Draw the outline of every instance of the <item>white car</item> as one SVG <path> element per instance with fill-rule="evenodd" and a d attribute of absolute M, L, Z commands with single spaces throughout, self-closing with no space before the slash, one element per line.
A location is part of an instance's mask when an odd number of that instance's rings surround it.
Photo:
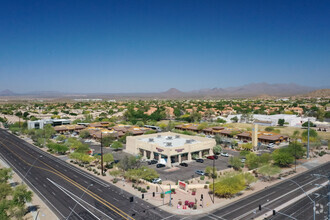
<path fill-rule="evenodd" d="M 274 143 L 270 143 L 267 147 L 268 148 L 273 148 L 275 146 Z"/>
<path fill-rule="evenodd" d="M 162 182 L 161 178 L 156 178 L 152 180 L 152 183 L 157 184 L 161 182 Z"/>
<path fill-rule="evenodd" d="M 222 151 L 221 156 L 228 157 L 229 157 L 229 154 L 227 153 L 223 153 Z"/>

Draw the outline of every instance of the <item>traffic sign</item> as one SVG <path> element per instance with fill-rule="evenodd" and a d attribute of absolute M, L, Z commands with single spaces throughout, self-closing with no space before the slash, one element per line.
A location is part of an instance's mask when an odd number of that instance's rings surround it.
<path fill-rule="evenodd" d="M 170 190 L 168 191 L 166 191 L 165 194 L 169 194 L 173 191 Z"/>

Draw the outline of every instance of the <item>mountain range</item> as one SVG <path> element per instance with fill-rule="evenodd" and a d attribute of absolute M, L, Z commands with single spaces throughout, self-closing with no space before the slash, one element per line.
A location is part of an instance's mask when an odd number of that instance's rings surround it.
<path fill-rule="evenodd" d="M 7 89 L 0 92 L 0 96 L 13 97 L 19 97 L 24 96 L 42 98 L 49 98 L 72 97 L 79 98 L 80 96 L 86 98 L 94 98 L 119 97 L 130 98 L 128 97 L 155 98 L 193 98 L 245 98 L 250 97 L 265 96 L 278 97 L 303 95 L 322 88 L 311 87 L 294 84 L 295 83 L 285 84 L 254 83 L 253 83 L 235 87 L 219 88 L 209 88 L 203 89 L 184 92 L 179 90 L 175 88 L 172 88 L 164 92 L 154 93 L 67 93 L 55 91 L 38 91 L 21 94 L 16 93 L 11 91 Z M 318 94 L 316 91 L 314 94 Z"/>

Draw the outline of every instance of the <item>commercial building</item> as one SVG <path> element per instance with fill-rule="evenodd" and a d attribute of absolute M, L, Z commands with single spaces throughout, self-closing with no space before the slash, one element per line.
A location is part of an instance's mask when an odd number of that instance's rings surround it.
<path fill-rule="evenodd" d="M 28 129 L 43 129 L 44 126 L 48 124 L 53 125 L 51 126 L 67 125 L 71 123 L 71 121 L 66 119 L 44 119 L 42 120 L 32 121 L 28 121 Z"/>
<path fill-rule="evenodd" d="M 180 163 L 183 161 L 191 161 L 193 156 L 201 157 L 205 155 L 213 155 L 213 148 L 216 144 L 215 140 L 208 138 L 178 134 L 170 132 L 166 132 L 164 133 L 151 134 L 140 136 L 128 136 L 126 140 L 126 152 L 135 155 L 141 154 L 144 159 L 156 159 L 161 162 L 162 158 L 166 163 L 166 166 L 171 167 L 171 164 L 176 162 Z"/>

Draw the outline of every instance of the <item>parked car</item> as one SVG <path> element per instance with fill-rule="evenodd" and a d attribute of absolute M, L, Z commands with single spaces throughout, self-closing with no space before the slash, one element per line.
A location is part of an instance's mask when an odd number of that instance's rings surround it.
<path fill-rule="evenodd" d="M 195 172 L 196 174 L 204 176 L 206 174 L 204 172 L 200 170 L 196 170 Z"/>
<path fill-rule="evenodd" d="M 245 163 L 246 159 L 244 158 L 242 158 L 241 161 L 243 163 Z"/>
<path fill-rule="evenodd" d="M 157 184 L 162 182 L 161 178 L 156 178 L 152 180 L 152 184 L 153 183 Z"/>
<path fill-rule="evenodd" d="M 222 152 L 221 155 L 221 156 L 228 157 L 229 157 L 229 154 L 227 153 Z"/>
<path fill-rule="evenodd" d="M 181 166 L 188 167 L 188 164 L 184 162 L 183 162 L 179 164 Z"/>
<path fill-rule="evenodd" d="M 275 146 L 274 143 L 270 143 L 267 147 L 268 148 L 273 148 Z"/>
<path fill-rule="evenodd" d="M 196 159 L 196 162 L 203 163 L 205 161 L 203 159 L 199 158 L 200 159 Z"/>
<path fill-rule="evenodd" d="M 210 155 L 212 156 L 208 156 L 207 159 L 209 159 L 213 160 L 218 159 L 218 156 L 216 155 Z"/>
<path fill-rule="evenodd" d="M 165 164 L 160 164 L 160 163 L 155 166 L 158 168 L 166 167 L 165 166 Z"/>
<path fill-rule="evenodd" d="M 148 165 L 157 164 L 159 162 L 156 160 L 150 160 L 149 162 L 148 160 Z"/>

